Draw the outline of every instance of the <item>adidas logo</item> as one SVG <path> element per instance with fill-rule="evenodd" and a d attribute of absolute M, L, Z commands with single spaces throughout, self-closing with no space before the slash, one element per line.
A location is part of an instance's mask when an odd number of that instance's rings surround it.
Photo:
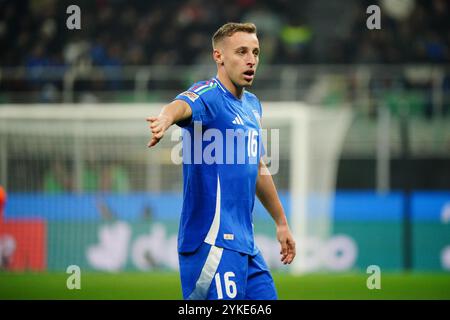
<path fill-rule="evenodd" d="M 232 122 L 234 124 L 244 125 L 244 123 L 242 119 L 238 114 L 236 117 Z"/>

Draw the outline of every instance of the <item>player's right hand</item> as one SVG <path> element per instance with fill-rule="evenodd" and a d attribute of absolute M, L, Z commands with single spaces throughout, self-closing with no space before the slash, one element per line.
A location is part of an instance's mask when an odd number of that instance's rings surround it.
<path fill-rule="evenodd" d="M 172 122 L 168 116 L 160 114 L 159 116 L 155 117 L 149 117 L 145 119 L 149 123 L 149 127 L 152 133 L 152 136 L 150 141 L 147 146 L 152 147 L 158 143 L 163 137 L 166 131 L 172 124 Z"/>

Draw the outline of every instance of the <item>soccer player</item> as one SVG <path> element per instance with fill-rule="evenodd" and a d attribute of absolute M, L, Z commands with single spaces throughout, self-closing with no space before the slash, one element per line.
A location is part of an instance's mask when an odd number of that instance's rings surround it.
<path fill-rule="evenodd" d="M 183 176 L 184 180 L 183 203 L 178 239 L 180 275 L 184 299 L 278 299 L 273 279 L 259 249 L 255 246 L 252 219 L 252 213 L 256 194 L 275 222 L 277 238 L 281 246 L 281 261 L 285 264 L 290 264 L 296 255 L 295 242 L 290 231 L 287 220 L 270 173 L 261 159 L 264 149 L 261 144 L 260 133 L 261 104 L 256 96 L 246 90 L 253 82 L 258 64 L 260 51 L 255 25 L 251 23 L 227 23 L 218 29 L 212 39 L 213 51 L 212 56 L 217 65 L 217 75 L 213 79 L 196 83 L 186 91 L 180 94 L 170 103 L 164 106 L 158 116 L 147 118 L 152 135 L 148 146 L 153 147 L 162 139 L 167 129 L 174 123 L 183 128 Z"/>

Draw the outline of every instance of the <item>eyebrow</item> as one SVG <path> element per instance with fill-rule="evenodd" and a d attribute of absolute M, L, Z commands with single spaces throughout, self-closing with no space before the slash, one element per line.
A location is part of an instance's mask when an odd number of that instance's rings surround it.
<path fill-rule="evenodd" d="M 239 46 L 241 47 L 237 47 L 235 50 L 235 51 L 242 50 L 242 49 L 254 51 L 257 50 L 259 53 L 260 49 L 259 47 L 254 47 L 256 48 L 250 49 L 249 47 L 243 46 Z"/>

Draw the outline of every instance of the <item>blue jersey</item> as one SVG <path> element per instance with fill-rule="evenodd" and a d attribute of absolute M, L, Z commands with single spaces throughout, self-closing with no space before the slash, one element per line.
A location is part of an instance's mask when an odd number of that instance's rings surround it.
<path fill-rule="evenodd" d="M 260 122 L 262 114 L 261 104 L 255 95 L 245 91 L 239 100 L 215 77 L 210 80 L 196 83 L 186 91 L 178 95 L 174 100 L 182 100 L 189 104 L 192 110 L 192 118 L 177 124 L 183 128 L 183 204 L 178 237 L 178 249 L 180 253 L 193 252 L 204 242 L 211 245 L 253 255 L 257 254 L 258 250 L 254 244 L 253 212 L 259 161 L 263 153 Z"/>

